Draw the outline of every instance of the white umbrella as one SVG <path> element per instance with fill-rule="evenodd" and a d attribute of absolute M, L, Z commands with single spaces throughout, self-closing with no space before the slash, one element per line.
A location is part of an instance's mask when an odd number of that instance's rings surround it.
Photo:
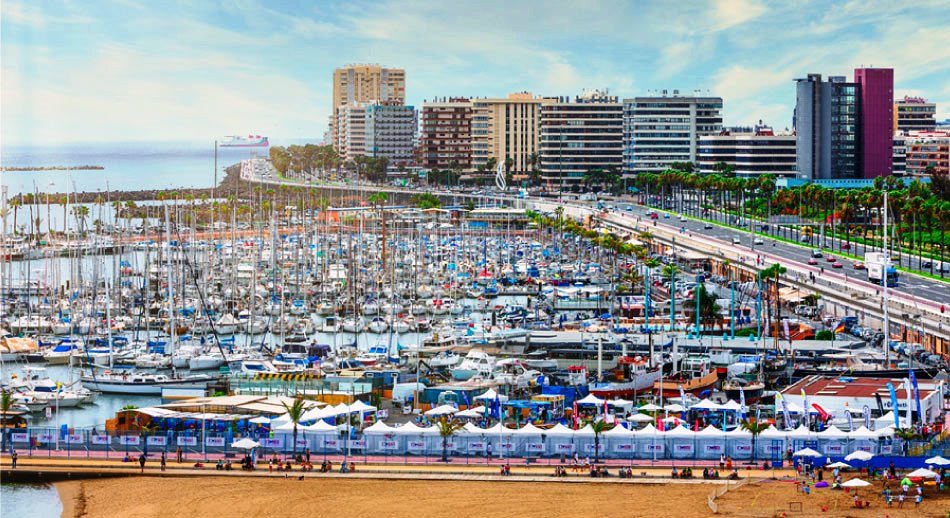
<path fill-rule="evenodd" d="M 868 452 L 861 450 L 853 452 L 845 457 L 845 461 L 867 461 L 871 459 L 874 455 Z"/>
<path fill-rule="evenodd" d="M 946 459 L 941 456 L 937 456 L 935 457 L 929 458 L 925 460 L 925 464 L 930 465 L 934 465 L 943 466 L 950 465 L 950 460 Z"/>
<path fill-rule="evenodd" d="M 444 415 L 455 414 L 459 410 L 451 405 L 442 405 L 431 409 L 423 413 L 428 416 L 439 416 Z"/>
<path fill-rule="evenodd" d="M 793 453 L 793 456 L 798 457 L 821 457 L 822 454 L 810 448 L 804 448 Z"/>
<path fill-rule="evenodd" d="M 255 424 L 270 424 L 272 420 L 268 418 L 263 416 L 253 418 L 249 420 L 249 422 Z"/>
<path fill-rule="evenodd" d="M 682 412 L 686 410 L 686 408 L 681 405 L 677 404 L 671 404 L 664 407 L 666 411 L 678 413 Z"/>
<path fill-rule="evenodd" d="M 644 422 L 652 422 L 655 418 L 645 414 L 639 413 L 629 417 L 627 420 L 631 422 L 635 422 L 639 423 Z"/>
<path fill-rule="evenodd" d="M 656 405 L 651 403 L 650 403 L 638 408 L 637 410 L 642 411 L 657 411 L 662 410 L 662 407 Z"/>
<path fill-rule="evenodd" d="M 243 438 L 231 444 L 231 448 L 248 450 L 256 448 L 262 446 L 258 442 L 248 438 Z"/>
<path fill-rule="evenodd" d="M 841 484 L 842 487 L 856 488 L 863 487 L 871 486 L 872 484 L 863 480 L 856 478 L 847 481 Z"/>
<path fill-rule="evenodd" d="M 840 461 L 827 465 L 828 468 L 850 468 L 852 467 L 848 464 Z"/>
<path fill-rule="evenodd" d="M 906 477 L 911 478 L 933 478 L 937 476 L 937 473 L 925 468 L 921 468 L 907 474 Z"/>

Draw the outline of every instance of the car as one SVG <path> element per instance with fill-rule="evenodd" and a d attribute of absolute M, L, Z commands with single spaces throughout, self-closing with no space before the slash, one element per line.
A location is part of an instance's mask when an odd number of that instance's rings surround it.
<path fill-rule="evenodd" d="M 828 256 L 826 259 L 827 262 L 835 262 L 836 260 L 836 258 L 832 256 Z"/>
<path fill-rule="evenodd" d="M 832 264 L 832 268 L 838 269 L 843 268 L 843 264 L 840 262 L 836 261 Z"/>
<path fill-rule="evenodd" d="M 814 258 L 820 258 L 824 255 L 823 254 L 820 250 L 813 250 L 811 253 L 811 257 Z"/>
<path fill-rule="evenodd" d="M 649 214 L 650 218 L 655 220 L 658 219 L 658 214 L 655 212 L 650 212 Z"/>
<path fill-rule="evenodd" d="M 762 245 L 764 244 L 764 240 L 761 238 L 755 238 L 753 242 L 755 246 L 756 245 Z"/>
<path fill-rule="evenodd" d="M 732 243 L 737 245 L 740 244 L 741 244 L 741 242 L 740 238 L 736 237 L 733 237 L 732 239 Z"/>
<path fill-rule="evenodd" d="M 680 216 L 679 221 L 683 223 L 687 222 L 687 218 L 684 216 Z"/>
<path fill-rule="evenodd" d="M 709 223 L 705 223 L 703 227 L 705 229 L 712 229 L 713 227 L 713 225 Z"/>
<path fill-rule="evenodd" d="M 807 262 L 810 265 L 817 265 L 818 263 L 818 261 L 814 258 L 809 258 Z"/>
<path fill-rule="evenodd" d="M 851 245 L 847 243 L 845 243 L 841 245 L 841 249 L 844 250 L 849 250 L 851 249 Z"/>
<path fill-rule="evenodd" d="M 856 270 L 865 270 L 866 268 L 865 264 L 862 262 L 856 262 L 853 264 L 853 268 Z"/>
<path fill-rule="evenodd" d="M 668 219 L 670 218 L 670 214 L 668 213 L 664 213 L 663 216 L 664 219 Z"/>

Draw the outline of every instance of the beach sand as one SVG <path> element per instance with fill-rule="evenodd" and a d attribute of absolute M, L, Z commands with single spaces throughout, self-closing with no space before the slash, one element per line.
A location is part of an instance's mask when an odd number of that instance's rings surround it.
<path fill-rule="evenodd" d="M 64 517 L 168 517 L 187 516 L 195 518 L 226 516 L 257 517 L 319 514 L 355 517 L 520 517 L 639 517 L 674 516 L 684 518 L 714 516 L 706 504 L 707 498 L 718 486 L 707 484 L 639 484 L 386 480 L 311 478 L 301 481 L 295 478 L 225 477 L 130 477 L 58 484 L 64 503 Z M 789 502 L 802 502 L 802 512 L 788 512 L 789 516 L 873 517 L 882 515 L 883 504 L 878 491 L 862 490 L 862 495 L 871 495 L 872 509 L 866 510 L 850 509 L 850 496 L 840 491 L 818 490 L 807 496 L 799 494 L 792 483 L 768 480 L 750 483 L 727 493 L 717 500 L 721 516 L 780 516 L 780 511 L 789 511 Z M 950 494 L 939 500 L 931 490 L 918 513 L 910 500 L 903 510 L 887 509 L 889 517 L 943 517 L 950 508 Z"/>

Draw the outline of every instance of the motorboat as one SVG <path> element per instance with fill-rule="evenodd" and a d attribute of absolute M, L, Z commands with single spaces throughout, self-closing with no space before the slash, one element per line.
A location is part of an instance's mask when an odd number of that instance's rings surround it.
<path fill-rule="evenodd" d="M 491 376 L 495 362 L 495 358 L 481 351 L 475 350 L 471 350 L 465 357 L 459 365 L 450 371 L 453 379 L 457 381 L 464 381 L 476 376 L 487 379 Z"/>
<path fill-rule="evenodd" d="M 205 389 L 210 384 L 215 382 L 218 378 L 208 375 L 193 375 L 185 377 L 175 378 L 160 374 L 134 372 L 121 372 L 105 371 L 98 374 L 85 374 L 80 378 L 84 387 L 104 393 L 135 394 L 148 395 L 160 395 L 163 388 L 182 388 Z"/>
<path fill-rule="evenodd" d="M 616 368 L 606 373 L 603 381 L 596 382 L 589 384 L 589 391 L 597 397 L 606 398 L 622 398 L 632 396 L 636 393 L 640 393 L 651 390 L 655 383 L 659 381 L 661 376 L 661 369 L 650 366 L 648 361 L 641 357 L 633 357 L 625 356 L 618 359 Z"/>

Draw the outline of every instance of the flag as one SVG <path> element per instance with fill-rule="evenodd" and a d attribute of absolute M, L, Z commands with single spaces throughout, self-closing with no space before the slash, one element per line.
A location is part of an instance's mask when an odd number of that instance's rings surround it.
<path fill-rule="evenodd" d="M 892 408 L 895 424 L 895 428 L 900 429 L 900 418 L 899 414 L 897 397 L 895 389 L 892 383 L 887 383 L 887 387 L 889 391 Z"/>
<path fill-rule="evenodd" d="M 505 172 L 505 161 L 501 159 L 498 163 L 496 170 L 495 181 L 496 186 L 501 190 L 506 190 L 507 186 L 507 182 Z"/>
<path fill-rule="evenodd" d="M 782 396 L 780 392 L 777 392 L 775 398 L 777 402 L 780 401 L 782 409 L 784 425 L 785 429 L 789 429 L 791 426 L 791 419 L 786 400 Z"/>
<path fill-rule="evenodd" d="M 844 333 L 845 331 L 845 326 L 843 322 L 839 322 L 835 327 L 832 332 L 836 334 Z"/>
<path fill-rule="evenodd" d="M 608 403 L 606 398 L 605 397 L 604 402 L 603 413 L 604 419 L 605 421 L 608 414 L 609 414 L 608 409 Z"/>
<path fill-rule="evenodd" d="M 864 405 L 863 410 L 863 412 L 865 427 L 869 429 L 871 428 L 871 413 L 870 409 L 868 405 Z"/>
<path fill-rule="evenodd" d="M 665 431 L 665 425 L 663 420 L 658 418 L 656 421 L 657 425 L 656 427 L 657 431 Z"/>
<path fill-rule="evenodd" d="M 882 399 L 880 395 L 880 394 L 875 393 L 875 398 L 877 405 L 879 413 L 883 416 L 885 413 Z"/>
<path fill-rule="evenodd" d="M 575 400 L 573 404 L 573 428 L 576 430 L 578 427 L 578 410 L 577 401 Z"/>
<path fill-rule="evenodd" d="M 803 400 L 803 411 L 802 422 L 806 427 L 810 426 L 809 417 L 810 419 L 810 409 L 807 395 L 802 388 L 801 393 Z"/>
<path fill-rule="evenodd" d="M 833 416 L 829 413 L 822 407 L 816 403 L 813 403 L 812 406 L 819 414 L 819 418 L 822 422 L 826 422 Z"/>
<path fill-rule="evenodd" d="M 853 417 L 851 414 L 850 410 L 846 408 L 845 411 L 846 415 L 849 425 L 849 430 L 854 430 Z"/>
<path fill-rule="evenodd" d="M 912 416 L 912 407 L 911 403 L 912 397 L 912 388 L 909 379 L 905 378 L 904 381 L 906 396 L 906 402 L 907 408 L 906 413 L 907 427 L 909 430 L 912 426 L 913 421 Z"/>
<path fill-rule="evenodd" d="M 919 422 L 924 423 L 924 417 L 922 413 L 919 395 L 918 384 L 917 379 L 915 373 L 913 369 L 909 369 L 909 378 L 912 386 L 914 398 L 916 403 L 916 409 L 918 417 Z"/>
<path fill-rule="evenodd" d="M 682 384 L 679 388 L 680 400 L 681 398 L 680 404 L 685 407 L 686 407 L 686 399 L 683 387 L 682 388 Z"/>
<path fill-rule="evenodd" d="M 740 404 L 741 418 L 745 420 L 747 410 L 744 389 L 740 386 Z"/>

